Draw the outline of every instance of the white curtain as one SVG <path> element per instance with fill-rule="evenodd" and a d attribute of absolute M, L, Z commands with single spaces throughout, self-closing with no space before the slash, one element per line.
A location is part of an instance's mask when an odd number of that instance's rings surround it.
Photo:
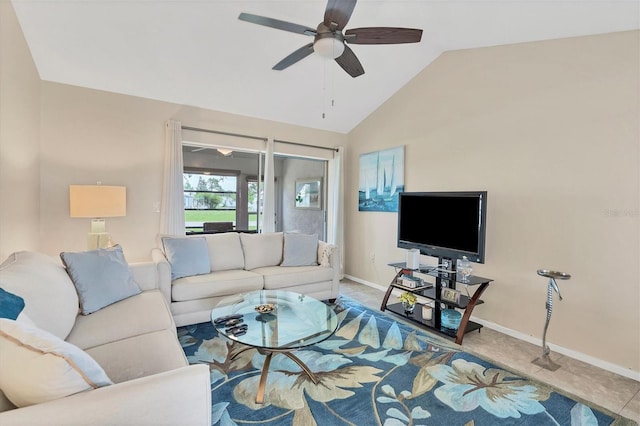
<path fill-rule="evenodd" d="M 274 163 L 273 152 L 274 154 L 274 142 L 272 138 L 269 138 L 266 142 L 265 162 L 264 181 L 264 199 L 263 210 L 262 233 L 275 232 L 275 196 Z"/>
<path fill-rule="evenodd" d="M 340 258 L 340 279 L 344 278 L 344 208 L 344 168 L 343 164 L 345 152 L 345 147 L 339 147 L 331 161 L 330 175 L 332 184 L 330 191 L 332 197 L 331 208 L 329 212 L 329 226 L 327 236 L 327 242 L 335 245 L 339 248 Z"/>
<path fill-rule="evenodd" d="M 160 234 L 185 235 L 184 202 L 183 179 L 182 133 L 181 121 L 168 120 L 166 124 L 165 131 L 164 170 L 160 217 Z"/>

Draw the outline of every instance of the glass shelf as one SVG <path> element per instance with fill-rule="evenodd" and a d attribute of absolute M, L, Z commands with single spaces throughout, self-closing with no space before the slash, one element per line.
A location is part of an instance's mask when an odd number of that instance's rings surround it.
<path fill-rule="evenodd" d="M 401 303 L 397 303 L 386 305 L 386 309 L 396 314 L 404 317 L 410 320 L 421 324 L 440 333 L 444 334 L 451 337 L 456 337 L 458 330 L 446 328 L 441 326 L 437 328 L 433 319 L 429 320 L 422 317 L 422 313 L 418 303 L 413 313 L 407 315 Z M 465 327 L 465 334 L 475 330 L 478 330 L 483 326 L 472 321 L 468 321 Z"/>
<path fill-rule="evenodd" d="M 482 277 L 473 275 L 468 276 L 467 280 L 463 282 L 462 277 L 458 278 L 456 272 L 445 272 L 437 270 L 436 266 L 424 265 L 420 265 L 420 268 L 412 270 L 407 268 L 405 262 L 389 263 L 388 265 L 397 269 L 408 270 L 414 273 L 418 273 L 442 279 L 443 280 L 454 281 L 461 284 L 474 286 L 493 281 L 494 280 Z"/>

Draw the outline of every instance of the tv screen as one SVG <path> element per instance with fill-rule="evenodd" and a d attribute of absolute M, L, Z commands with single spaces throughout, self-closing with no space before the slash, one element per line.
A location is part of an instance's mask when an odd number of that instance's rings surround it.
<path fill-rule="evenodd" d="M 487 191 L 477 191 L 475 192 L 403 192 L 399 194 L 398 217 L 398 247 L 409 249 L 419 249 L 422 254 L 431 256 L 458 259 L 465 255 L 472 262 L 484 263 L 486 217 L 486 207 Z"/>

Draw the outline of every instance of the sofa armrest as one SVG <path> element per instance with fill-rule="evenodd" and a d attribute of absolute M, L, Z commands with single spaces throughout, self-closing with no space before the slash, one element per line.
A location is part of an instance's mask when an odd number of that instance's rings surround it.
<path fill-rule="evenodd" d="M 86 425 L 211 425 L 211 390 L 209 368 L 203 364 L 185 367 L 73 395 L 60 399 L 0 413 L 0 425 L 33 425 L 37 424 Z"/>
<path fill-rule="evenodd" d="M 157 273 L 158 279 L 158 287 L 166 299 L 168 304 L 171 304 L 171 267 L 163 252 L 158 248 L 154 248 L 151 253 L 152 259 L 156 266 Z"/>

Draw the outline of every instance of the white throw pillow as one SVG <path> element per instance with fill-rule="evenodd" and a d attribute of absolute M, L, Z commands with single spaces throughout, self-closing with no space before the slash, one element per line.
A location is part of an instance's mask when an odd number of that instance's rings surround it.
<path fill-rule="evenodd" d="M 60 398 L 80 392 L 112 384 L 103 369 L 86 352 L 46 331 L 26 323 L 7 319 L 0 319 L 0 387 L 8 399 L 19 408 Z"/>
<path fill-rule="evenodd" d="M 318 234 L 286 233 L 284 235 L 284 252 L 282 266 L 308 266 L 317 265 L 318 239 Z"/>
<path fill-rule="evenodd" d="M 62 339 L 66 338 L 74 325 L 78 313 L 79 301 L 75 287 L 62 264 L 55 258 L 36 252 L 21 251 L 11 254 L 0 267 L 0 287 L 23 298 L 25 302 L 24 312 L 41 328 L 54 334 Z"/>
<path fill-rule="evenodd" d="M 325 267 L 331 267 L 331 257 L 334 250 L 336 246 L 323 241 L 318 241 L 318 257 L 320 266 Z"/>
<path fill-rule="evenodd" d="M 114 303 L 142 292 L 133 278 L 120 246 L 116 246 L 106 249 L 100 249 L 77 253 L 65 252 L 59 254 L 77 290 L 80 300 L 81 311 L 83 315 L 87 315 Z"/>

